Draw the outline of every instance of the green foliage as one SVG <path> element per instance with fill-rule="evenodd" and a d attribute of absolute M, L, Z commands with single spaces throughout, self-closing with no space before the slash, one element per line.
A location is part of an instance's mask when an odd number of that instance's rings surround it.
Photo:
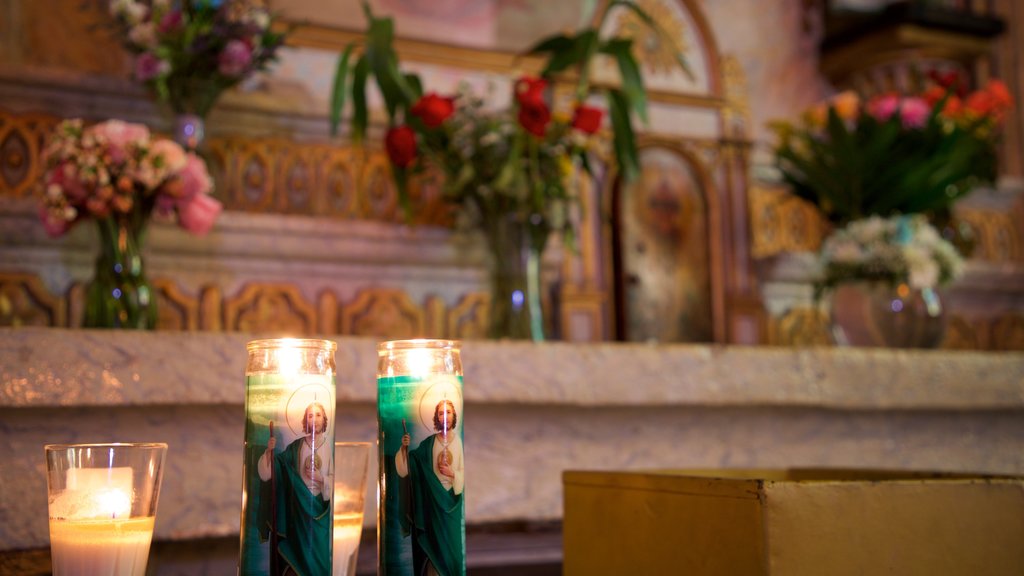
<path fill-rule="evenodd" d="M 369 81 L 375 82 L 385 104 L 390 126 L 408 125 L 416 132 L 418 153 L 423 157 L 405 170 L 392 166 L 402 203 L 408 207 L 406 184 L 410 174 L 436 167 L 445 174 L 445 196 L 471 222 L 482 228 L 509 214 L 542 222 L 541 229 L 561 231 L 566 241 L 572 243 L 574 236 L 567 213 L 576 198 L 570 178 L 576 164 L 589 172 L 590 168 L 588 136 L 562 120 L 547 122 L 542 135 L 531 133 L 516 114 L 523 111 L 523 102 L 514 103 L 510 110 L 489 110 L 482 99 L 466 92 L 454 96 L 454 113 L 440 126 L 429 127 L 411 111 L 425 92 L 417 75 L 402 72 L 393 46 L 395 30 L 392 19 L 376 17 L 364 1 L 368 29 L 361 47 L 350 46 L 340 55 L 331 100 L 331 133 L 336 133 L 350 95 L 352 104 L 351 137 L 360 143 L 368 129 L 367 90 Z M 639 174 L 639 163 L 632 123 L 633 115 L 646 122 L 646 97 L 640 69 L 633 56 L 631 40 L 618 38 L 602 40 L 598 34 L 611 8 L 622 7 L 633 11 L 655 29 L 657 25 L 633 1 L 621 0 L 608 3 L 596 26 L 583 28 L 574 34 L 556 34 L 537 43 L 523 54 L 543 57 L 540 76 L 550 81 L 571 74 L 575 85 L 575 106 L 584 106 L 591 95 L 606 92 L 615 157 L 623 177 L 630 181 Z M 621 75 L 621 85 L 612 88 L 593 86 L 589 78 L 591 64 L 597 54 L 613 58 Z"/>
<path fill-rule="evenodd" d="M 776 150 L 777 165 L 795 194 L 817 205 L 831 221 L 841 224 L 874 215 L 911 214 L 943 210 L 982 183 L 993 181 L 996 175 L 994 144 L 981 125 L 985 118 L 966 123 L 949 121 L 941 113 L 946 100 L 940 100 L 932 109 L 922 127 L 906 127 L 898 112 L 883 121 L 865 112 L 852 119 L 842 120 L 834 107 L 829 107 L 824 127 L 805 126 L 801 129 L 783 126 L 780 131 L 782 138 Z"/>

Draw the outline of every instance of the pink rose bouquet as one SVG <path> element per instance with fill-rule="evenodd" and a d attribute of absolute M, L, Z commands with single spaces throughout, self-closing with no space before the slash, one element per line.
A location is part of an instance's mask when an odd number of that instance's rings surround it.
<path fill-rule="evenodd" d="M 127 49 L 135 55 L 134 75 L 179 114 L 187 113 L 205 117 L 223 91 L 237 84 L 255 72 L 266 69 L 275 58 L 277 48 L 283 43 L 283 35 L 271 31 L 271 16 L 262 0 L 110 0 L 109 7 Z"/>
<path fill-rule="evenodd" d="M 40 216 L 47 233 L 53 237 L 61 236 L 73 225 L 84 219 L 124 219 L 136 229 L 141 229 L 150 215 L 155 212 L 161 217 L 176 219 L 178 224 L 188 232 L 201 235 L 209 231 L 222 208 L 220 203 L 211 197 L 213 182 L 202 160 L 168 139 L 154 138 L 145 126 L 113 120 L 87 127 L 78 119 L 61 122 L 46 150 L 47 166 Z"/>
<path fill-rule="evenodd" d="M 992 182 L 996 175 L 996 142 L 1000 127 L 1013 102 L 1004 84 L 996 79 L 970 94 L 960 90 L 955 78 L 940 80 L 939 75 L 932 75 L 932 83 L 921 92 L 906 94 L 886 93 L 864 100 L 853 92 L 844 92 L 808 110 L 798 123 L 776 122 L 773 126 L 780 138 L 775 150 L 777 163 L 783 177 L 797 195 L 816 204 L 828 218 L 839 225 L 871 216 L 940 212 L 981 184 Z"/>

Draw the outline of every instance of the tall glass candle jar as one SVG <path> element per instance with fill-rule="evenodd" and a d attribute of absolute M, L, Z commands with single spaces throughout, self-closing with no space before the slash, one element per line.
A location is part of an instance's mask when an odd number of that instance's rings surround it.
<path fill-rule="evenodd" d="M 415 576 L 435 573 L 441 576 L 462 576 L 466 573 L 463 436 L 463 379 L 459 343 L 447 340 L 409 340 L 384 342 L 378 345 L 378 445 L 379 471 L 378 532 L 378 574 L 382 576 Z"/>
<path fill-rule="evenodd" d="M 332 572 L 332 540 L 334 468 L 335 360 L 336 342 L 302 338 L 249 341 L 246 375 L 246 420 L 244 445 L 240 557 L 239 576 L 277 576 L 289 571 L 300 576 L 322 576 Z"/>

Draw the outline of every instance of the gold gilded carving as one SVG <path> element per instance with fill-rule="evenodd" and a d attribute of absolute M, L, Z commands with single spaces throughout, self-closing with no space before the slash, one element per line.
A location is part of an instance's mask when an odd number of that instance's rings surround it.
<path fill-rule="evenodd" d="M 781 188 L 766 188 L 752 185 L 749 189 L 749 201 L 752 238 L 751 254 L 755 258 L 762 258 L 776 255 L 786 252 L 817 251 L 828 228 L 828 224 L 815 207 Z"/>
<path fill-rule="evenodd" d="M 356 151 L 352 148 L 330 148 L 322 165 L 324 188 L 320 203 L 317 207 L 319 212 L 325 215 L 346 218 L 360 218 L 363 212 L 357 187 L 358 179 L 358 165 L 356 159 Z"/>
<path fill-rule="evenodd" d="M 960 350 L 974 350 L 983 349 L 983 344 L 977 327 L 962 316 L 954 315 L 947 320 L 946 332 L 941 347 L 945 349 Z"/>
<path fill-rule="evenodd" d="M 722 117 L 725 125 L 736 127 L 744 133 L 751 124 L 751 114 L 746 76 L 742 65 L 736 57 L 731 55 L 726 55 L 721 59 L 725 97 L 725 105 L 722 110 Z"/>
<path fill-rule="evenodd" d="M 427 299 L 425 307 L 426 312 L 425 319 L 425 335 L 428 337 L 446 337 L 446 331 L 445 312 L 446 306 L 442 298 L 436 296 L 432 296 Z"/>
<path fill-rule="evenodd" d="M 615 23 L 616 29 L 614 35 L 633 39 L 633 51 L 637 60 L 654 74 L 662 74 L 670 72 L 678 68 L 677 54 L 688 55 L 691 51 L 690 40 L 687 36 L 684 26 L 673 10 L 660 0 L 639 0 L 638 5 L 657 23 L 661 30 L 656 32 L 632 10 L 621 10 Z"/>
<path fill-rule="evenodd" d="M 490 294 L 485 292 L 478 292 L 465 295 L 454 307 L 450 308 L 447 314 L 447 333 L 449 337 L 461 339 L 479 339 L 486 338 L 489 313 Z"/>
<path fill-rule="evenodd" d="M 1009 210 L 985 209 L 965 206 L 957 208 L 957 216 L 969 224 L 975 234 L 976 246 L 970 258 L 996 263 L 1017 262 L 1024 262 L 1024 242 L 1019 223 L 1024 215 L 1024 209 L 1019 201 Z"/>
<path fill-rule="evenodd" d="M 220 288 L 216 286 L 207 286 L 202 289 L 200 296 L 200 315 L 199 320 L 201 329 L 205 331 L 216 331 L 218 332 L 223 330 L 222 306 L 222 293 Z"/>
<path fill-rule="evenodd" d="M 264 332 L 293 334 L 313 334 L 316 328 L 316 309 L 303 298 L 297 287 L 284 284 L 249 284 L 236 297 L 226 299 L 224 303 L 224 316 L 226 331 Z"/>
<path fill-rule="evenodd" d="M 801 308 L 789 309 L 783 316 L 770 319 L 768 327 L 768 343 L 773 345 L 796 346 L 816 346 L 833 344 L 829 328 L 829 323 L 827 315 L 824 311 L 814 308 Z"/>
<path fill-rule="evenodd" d="M 992 336 L 991 349 L 998 350 L 1024 350 L 1024 315 L 1017 313 L 1009 313 L 994 321 L 992 328 Z"/>
<path fill-rule="evenodd" d="M 606 299 L 605 293 L 600 291 L 586 291 L 584 292 L 564 292 L 561 296 L 561 316 L 560 321 L 563 340 L 578 342 L 600 341 L 605 339 L 605 330 L 603 321 Z"/>
<path fill-rule="evenodd" d="M 318 320 L 319 332 L 323 334 L 332 334 L 339 333 L 338 318 L 338 298 L 334 293 L 328 290 L 324 290 L 320 295 L 318 302 Z"/>
<path fill-rule="evenodd" d="M 66 316 L 64 305 L 60 298 L 53 296 L 43 285 L 40 279 L 35 275 L 16 273 L 3 273 L 0 277 L 0 326 L 9 326 L 13 327 L 28 326 L 59 327 L 66 325 Z"/>
<path fill-rule="evenodd" d="M 60 120 L 54 116 L 35 114 L 12 114 L 0 109 L 0 196 L 23 197 L 31 195 L 45 171 L 45 167 L 42 153 L 47 135 Z"/>
<path fill-rule="evenodd" d="M 341 333 L 346 335 L 369 336 L 391 339 L 421 337 L 425 336 L 425 312 L 414 304 L 406 293 L 400 289 L 386 288 L 370 288 L 360 292 L 356 299 L 350 303 L 342 306 L 340 317 Z"/>
<path fill-rule="evenodd" d="M 184 294 L 173 280 L 164 278 L 155 279 L 152 283 L 157 295 L 158 328 L 162 330 L 177 331 L 196 331 L 199 327 L 199 298 Z"/>

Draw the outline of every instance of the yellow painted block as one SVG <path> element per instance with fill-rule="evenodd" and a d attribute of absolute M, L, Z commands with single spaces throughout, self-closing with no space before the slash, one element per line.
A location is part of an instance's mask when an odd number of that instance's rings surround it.
<path fill-rule="evenodd" d="M 1024 575 L 1024 478 L 998 478 L 891 472 L 819 470 L 760 471 L 759 470 L 689 471 L 618 472 L 572 471 L 564 472 L 564 576 L 591 576 L 609 574 L 651 575 L 830 576 L 897 575 L 901 576 Z"/>

